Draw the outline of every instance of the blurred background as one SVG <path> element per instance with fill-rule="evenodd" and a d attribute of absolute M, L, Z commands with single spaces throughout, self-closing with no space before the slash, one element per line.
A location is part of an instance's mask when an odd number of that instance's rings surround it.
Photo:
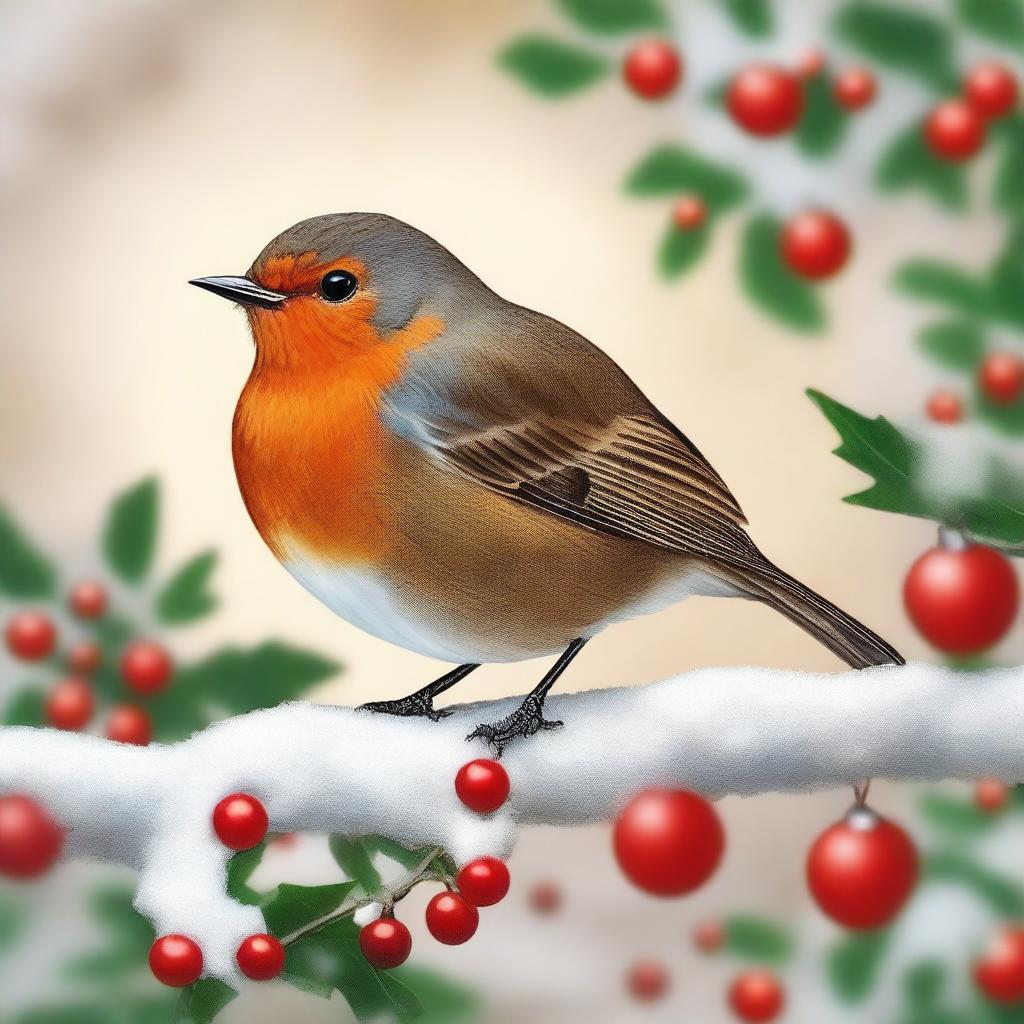
<path fill-rule="evenodd" d="M 294 693 L 345 705 L 404 695 L 445 667 L 367 636 L 338 619 L 283 572 L 249 523 L 234 480 L 229 443 L 232 410 L 253 358 L 244 317 L 186 284 L 193 276 L 243 273 L 268 239 L 303 217 L 343 210 L 386 211 L 433 234 L 502 295 L 567 322 L 609 352 L 717 467 L 740 501 L 766 554 L 921 661 L 945 659 L 910 623 L 901 596 L 909 566 L 930 547 L 966 469 L 995 453 L 1017 473 L 1018 400 L 983 377 L 985 353 L 1021 353 L 1022 321 L 960 290 L 1007 264 L 1018 273 L 1014 205 L 1024 212 L 1021 114 L 994 119 L 970 160 L 921 143 L 923 119 L 983 60 L 1022 70 L 1024 5 L 1016 3 L 651 0 L 377 0 L 236 1 L 10 0 L 0 8 L 0 269 L 5 309 L 0 348 L 0 501 L 56 569 L 59 595 L 79 578 L 101 578 L 137 633 L 160 637 L 180 664 L 199 665 L 229 644 L 250 650 L 273 637 L 324 661 L 297 674 Z M 939 1021 L 939 993 L 965 1021 L 998 1019 L 977 1004 L 968 966 L 996 921 L 1024 911 L 1024 813 L 978 811 L 969 783 L 926 793 L 941 800 L 923 815 L 918 787 L 876 785 L 871 805 L 903 823 L 923 848 L 943 840 L 1012 888 L 1008 903 L 981 896 L 960 877 L 924 884 L 883 949 L 850 947 L 871 981 L 851 994 L 833 954 L 847 936 L 814 908 L 803 879 L 811 841 L 849 806 L 847 792 L 721 801 L 729 849 L 715 879 L 692 897 L 665 903 L 637 892 L 615 868 L 607 828 L 526 831 L 511 862 L 513 889 L 465 947 L 440 947 L 422 928 L 422 890 L 402 905 L 416 941 L 413 958 L 468 993 L 457 1013 L 483 1022 L 731 1021 L 725 989 L 750 962 L 769 966 L 787 987 L 787 1021 Z M 169 1003 L 157 1000 L 130 1016 L 127 996 L 156 983 L 88 962 L 113 926 L 95 913 L 98 888 L 130 885 L 121 873 L 73 863 L 32 884 L 2 889 L 11 927 L 0 952 L 0 1020 L 102 1020 L 169 1019 Z M 640 683 L 715 664 L 837 671 L 830 654 L 766 607 L 701 599 L 608 630 L 575 663 L 565 688 Z M 929 518 L 910 518 L 840 501 L 870 481 L 833 454 L 837 430 L 804 393 L 809 386 L 930 444 Z M 769 138 L 752 136 L 722 107 L 721 86 L 756 60 L 789 70 L 819 125 Z M 160 542 L 150 571 L 127 581 L 105 564 L 98 539 L 112 496 L 148 476 L 159 477 Z M 848 228 L 853 254 L 833 280 L 810 280 L 763 239 L 809 207 L 825 207 Z M 194 552 L 216 548 L 218 613 L 180 628 L 159 611 L 160 587 Z M 349 1020 L 344 999 L 321 1000 L 279 982 L 243 992 L 218 1021 Z M 316 884 L 340 877 L 321 837 L 271 845 L 256 878 Z M 0 703 L 19 704 L 7 721 L 31 721 L 63 667 L 32 668 L 0 656 Z M 545 665 L 526 663 L 480 670 L 459 687 L 465 700 L 529 690 Z M 672 978 L 667 993 L 648 1004 L 631 992 L 625 976 L 642 959 L 655 958 Z M 867 107 L 832 99 L 838 75 L 852 67 L 869 69 L 877 94 Z M 738 919 L 735 944 L 710 957 L 693 946 L 696 925 Z M 629 55 L 650 38 L 666 42 L 683 62 L 678 82 L 655 57 L 629 76 Z M 1018 618 L 984 657 L 992 663 L 1018 664 L 1024 640 Z M 676 207 L 681 196 L 704 202 L 704 222 L 684 227 Z M 937 390 L 957 400 L 955 424 L 926 411 Z M 3 615 L 41 602 L 17 586 L 0 603 Z M 940 965 L 944 985 L 913 988 L 921 964 Z M 76 640 L 82 625 L 57 608 L 62 640 Z M 536 886 L 554 887 L 558 909 L 538 912 Z M 100 697 L 116 701 L 114 673 Z"/>

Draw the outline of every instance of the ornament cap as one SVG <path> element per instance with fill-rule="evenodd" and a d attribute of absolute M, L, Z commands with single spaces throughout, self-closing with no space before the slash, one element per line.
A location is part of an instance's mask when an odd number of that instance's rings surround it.
<path fill-rule="evenodd" d="M 854 803 L 845 816 L 845 823 L 851 828 L 857 831 L 870 831 L 877 827 L 880 820 L 879 815 L 865 804 Z"/>
<path fill-rule="evenodd" d="M 965 550 L 970 546 L 970 542 L 968 538 L 960 528 L 945 524 L 941 524 L 938 530 L 938 540 L 939 546 L 945 550 L 952 551 L 961 551 Z"/>

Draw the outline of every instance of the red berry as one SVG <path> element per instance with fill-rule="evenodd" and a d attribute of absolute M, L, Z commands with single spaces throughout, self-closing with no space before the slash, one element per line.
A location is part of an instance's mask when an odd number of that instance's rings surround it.
<path fill-rule="evenodd" d="M 841 73 L 837 78 L 834 85 L 834 94 L 836 102 L 845 109 L 853 111 L 862 109 L 871 103 L 876 93 L 876 81 L 871 72 L 863 68 L 851 68 Z"/>
<path fill-rule="evenodd" d="M 707 921 L 699 923 L 693 933 L 693 941 L 696 948 L 701 952 L 707 954 L 715 953 L 721 950 L 725 943 L 726 935 L 725 929 L 718 921 Z"/>
<path fill-rule="evenodd" d="M 70 650 L 68 656 L 68 666 L 74 672 L 87 674 L 96 670 L 102 662 L 102 651 L 97 644 L 86 641 L 74 645 Z"/>
<path fill-rule="evenodd" d="M 541 882 L 533 886 L 529 892 L 529 905 L 537 914 L 548 915 L 555 913 L 560 907 L 562 902 L 562 894 L 560 890 L 553 882 Z"/>
<path fill-rule="evenodd" d="M 1019 604 L 1019 584 L 1014 568 L 1005 556 L 983 545 L 968 544 L 960 548 L 940 546 L 927 551 L 911 567 L 904 583 L 904 600 L 909 616 L 920 633 L 934 646 L 943 652 L 960 655 L 981 652 L 1001 639 L 1013 623 Z"/>
<path fill-rule="evenodd" d="M 1009 790 L 1006 784 L 997 779 L 981 779 L 974 786 L 974 799 L 977 806 L 981 809 L 991 813 L 1001 810 L 1007 803 L 1009 796 Z"/>
<path fill-rule="evenodd" d="M 510 886 L 510 874 L 505 862 L 490 856 L 484 856 L 468 863 L 458 872 L 457 885 L 460 893 L 475 906 L 484 907 L 493 905 L 501 901 L 506 895 Z"/>
<path fill-rule="evenodd" d="M 1018 93 L 1018 81 L 1014 72 L 1004 64 L 992 61 L 986 61 L 974 67 L 969 73 L 964 84 L 964 96 L 973 109 L 983 118 L 993 118 L 1002 116 L 1010 112 L 1017 103 Z"/>
<path fill-rule="evenodd" d="M 268 934 L 255 934 L 246 938 L 237 950 L 236 959 L 242 973 L 250 979 L 261 981 L 272 979 L 281 972 L 285 961 L 285 949 L 276 937 Z"/>
<path fill-rule="evenodd" d="M 507 773 L 499 762 L 489 759 L 477 759 L 462 766 L 456 776 L 455 787 L 458 797 L 467 807 L 481 814 L 491 813 L 503 805 L 509 797 L 510 783 Z"/>
<path fill-rule="evenodd" d="M 797 73 L 801 78 L 806 79 L 815 77 L 823 71 L 825 64 L 825 55 L 821 49 L 813 48 L 806 51 L 797 64 Z"/>
<path fill-rule="evenodd" d="M 615 823 L 613 835 L 614 851 L 620 867 L 629 880 L 645 891 L 658 896 L 676 896 L 692 891 L 708 880 L 717 867 L 724 849 L 724 831 L 715 809 L 703 798 L 689 791 L 650 790 L 637 795 L 625 808 Z"/>
<path fill-rule="evenodd" d="M 806 876 L 811 893 L 823 912 L 837 923 L 852 929 L 873 929 L 889 923 L 901 910 L 913 890 L 918 874 L 918 857 L 916 849 L 904 830 L 865 807 L 855 806 L 844 818 L 824 831 L 811 847 L 806 864 Z"/>
<path fill-rule="evenodd" d="M 164 689 L 170 680 L 173 669 L 172 661 L 167 651 L 158 643 L 147 641 L 135 641 L 126 648 L 122 654 L 120 667 L 122 676 L 128 687 L 140 694 L 151 695 Z"/>
<path fill-rule="evenodd" d="M 978 382 L 981 389 L 990 400 L 999 404 L 1010 405 L 1017 401 L 1024 387 L 1024 361 L 1012 354 L 997 352 L 986 356 L 981 365 L 978 376 Z"/>
<path fill-rule="evenodd" d="M 785 993 L 780 983 L 770 971 L 755 969 L 743 973 L 734 980 L 728 991 L 728 998 L 730 1006 L 737 1017 L 744 1021 L 753 1022 L 766 1022 L 775 1019 L 784 1007 Z"/>
<path fill-rule="evenodd" d="M 239 851 L 250 849 L 259 844 L 265 838 L 269 825 L 268 815 L 261 802 L 253 796 L 243 793 L 234 793 L 223 798 L 215 807 L 212 818 L 214 830 L 221 841 L 230 848 Z"/>
<path fill-rule="evenodd" d="M 476 932 L 479 921 L 478 911 L 476 907 L 457 893 L 445 891 L 433 896 L 426 909 L 426 923 L 429 931 L 435 939 L 447 945 L 457 945 L 468 941 Z"/>
<path fill-rule="evenodd" d="M 32 661 L 42 660 L 51 654 L 56 644 L 56 629 L 51 619 L 42 613 L 31 611 L 24 611 L 16 614 L 9 620 L 6 629 L 6 642 L 11 653 L 20 659 Z"/>
<path fill-rule="evenodd" d="M 108 597 L 107 592 L 103 585 L 94 581 L 82 581 L 73 587 L 69 596 L 69 604 L 72 611 L 76 616 L 86 619 L 94 619 L 103 615 L 107 606 Z"/>
<path fill-rule="evenodd" d="M 70 677 L 57 684 L 47 697 L 45 705 L 46 718 L 49 724 L 59 729 L 77 731 L 85 727 L 92 717 L 95 707 L 94 695 L 91 687 L 87 681 L 79 677 Z"/>
<path fill-rule="evenodd" d="M 683 195 L 678 199 L 673 208 L 673 221 L 680 230 L 689 231 L 697 228 L 703 225 L 706 219 L 707 213 L 706 205 L 700 197 L 695 195 Z"/>
<path fill-rule="evenodd" d="M 988 998 L 999 1003 L 1016 1003 L 1024 999 L 1024 929 L 1008 925 L 995 934 L 983 954 L 975 963 L 973 973 L 975 983 Z"/>
<path fill-rule="evenodd" d="M 950 424 L 958 422 L 962 419 L 963 413 L 962 403 L 958 396 L 949 391 L 937 391 L 929 398 L 926 408 L 928 417 L 934 422 Z"/>
<path fill-rule="evenodd" d="M 941 159 L 956 161 L 966 160 L 976 154 L 984 144 L 986 132 L 984 121 L 968 103 L 959 99 L 945 101 L 934 108 L 927 118 L 924 126 L 925 138 L 932 152 Z"/>
<path fill-rule="evenodd" d="M 152 945 L 149 954 L 149 962 L 153 975 L 163 984 L 174 987 L 185 987 L 198 980 L 203 968 L 203 955 L 198 945 L 192 940 L 180 934 L 171 934 L 157 938 Z"/>
<path fill-rule="evenodd" d="M 105 734 L 109 740 L 141 746 L 147 746 L 152 738 L 152 727 L 150 719 L 146 712 L 134 705 L 122 704 L 113 707 L 107 722 Z"/>
<path fill-rule="evenodd" d="M 833 276 L 844 266 L 849 256 L 851 246 L 849 233 L 843 221 L 827 211 L 819 210 L 808 210 L 791 219 L 784 227 L 781 236 L 781 249 L 784 260 L 796 274 L 809 279 L 821 279 Z"/>
<path fill-rule="evenodd" d="M 730 82 L 727 94 L 727 105 L 732 118 L 749 133 L 760 136 L 774 136 L 788 131 L 796 125 L 803 111 L 804 99 L 800 83 L 795 76 L 781 68 L 757 63 L 742 70 Z"/>
<path fill-rule="evenodd" d="M 389 969 L 399 966 L 408 959 L 412 946 L 411 934 L 405 925 L 393 917 L 382 917 L 377 920 L 369 923 L 361 929 L 359 937 L 360 948 L 366 960 L 377 969 Z"/>
<path fill-rule="evenodd" d="M 669 986 L 670 979 L 667 971 L 663 964 L 655 960 L 640 960 L 629 969 L 626 980 L 629 991 L 640 1002 L 653 1002 L 663 997 Z"/>
<path fill-rule="evenodd" d="M 637 44 L 628 54 L 623 65 L 624 79 L 633 92 L 644 99 L 652 100 L 664 98 L 676 88 L 682 76 L 682 63 L 678 50 L 670 44 L 660 39 Z"/>
<path fill-rule="evenodd" d="M 23 880 L 37 877 L 50 869 L 62 852 L 64 832 L 35 800 L 23 795 L 0 796 L 0 874 Z"/>

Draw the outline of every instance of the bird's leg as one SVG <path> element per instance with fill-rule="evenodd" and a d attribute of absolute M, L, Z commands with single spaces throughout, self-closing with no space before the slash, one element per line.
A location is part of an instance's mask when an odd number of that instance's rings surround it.
<path fill-rule="evenodd" d="M 435 722 L 451 714 L 451 710 L 434 710 L 433 699 L 453 686 L 479 666 L 478 664 L 465 664 L 459 666 L 421 689 L 403 698 L 396 700 L 372 702 L 361 705 L 359 709 L 400 716 L 425 716 Z"/>
<path fill-rule="evenodd" d="M 514 738 L 532 736 L 536 731 L 560 728 L 564 722 L 546 720 L 543 716 L 543 707 L 545 698 L 550 689 L 590 638 L 581 638 L 573 641 L 539 683 L 526 697 L 518 708 L 507 716 L 491 724 L 481 724 L 466 739 L 484 738 L 496 756 L 500 756 L 504 748 Z"/>

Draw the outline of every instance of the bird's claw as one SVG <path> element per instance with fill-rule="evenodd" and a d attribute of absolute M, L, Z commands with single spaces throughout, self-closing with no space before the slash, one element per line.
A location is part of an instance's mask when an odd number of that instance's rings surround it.
<path fill-rule="evenodd" d="M 528 737 L 541 730 L 550 730 L 562 727 L 564 723 L 559 720 L 548 720 L 543 717 L 543 701 L 532 695 L 527 697 L 515 711 L 494 723 L 480 725 L 467 736 L 467 740 L 484 739 L 496 757 L 500 757 L 507 744 L 513 739 Z"/>
<path fill-rule="evenodd" d="M 356 710 L 363 710 L 370 711 L 375 713 L 406 717 L 425 717 L 436 722 L 451 715 L 453 711 L 449 709 L 434 709 L 432 699 L 419 693 L 415 693 L 401 699 L 384 701 L 369 702 L 359 706 Z"/>

